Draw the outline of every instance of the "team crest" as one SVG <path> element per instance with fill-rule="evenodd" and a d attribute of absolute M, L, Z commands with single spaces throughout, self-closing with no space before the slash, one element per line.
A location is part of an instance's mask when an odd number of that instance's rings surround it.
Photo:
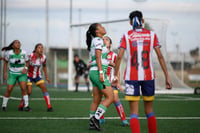
<path fill-rule="evenodd" d="M 136 47 L 137 46 L 137 42 L 135 41 L 133 41 L 132 44 L 133 47 Z"/>

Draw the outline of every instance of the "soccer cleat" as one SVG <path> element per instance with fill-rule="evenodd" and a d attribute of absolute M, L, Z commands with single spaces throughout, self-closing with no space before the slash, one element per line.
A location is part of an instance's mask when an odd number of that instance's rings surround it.
<path fill-rule="evenodd" d="M 18 111 L 23 111 L 23 107 L 20 107 L 19 106 Z"/>
<path fill-rule="evenodd" d="M 47 112 L 54 112 L 53 108 L 51 107 L 47 109 Z"/>
<path fill-rule="evenodd" d="M 90 122 L 89 126 L 89 130 L 96 130 L 96 128 L 93 123 Z"/>
<path fill-rule="evenodd" d="M 104 119 L 100 119 L 99 122 L 100 124 L 104 124 L 106 120 Z"/>
<path fill-rule="evenodd" d="M 6 107 L 2 107 L 2 111 L 5 112 L 6 111 Z"/>
<path fill-rule="evenodd" d="M 122 121 L 122 125 L 125 126 L 129 126 L 129 124 L 127 120 L 123 120 L 125 121 Z"/>
<path fill-rule="evenodd" d="M 96 130 L 101 131 L 100 124 L 99 125 L 99 120 L 96 119 L 94 115 L 90 120 L 91 123 L 95 126 Z"/>
<path fill-rule="evenodd" d="M 30 107 L 28 106 L 23 109 L 27 112 L 31 112 L 32 111 Z"/>

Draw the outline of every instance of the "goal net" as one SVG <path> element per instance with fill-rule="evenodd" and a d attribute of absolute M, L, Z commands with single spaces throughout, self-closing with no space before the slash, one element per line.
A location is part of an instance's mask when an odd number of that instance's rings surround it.
<path fill-rule="evenodd" d="M 164 74 L 161 68 L 156 55 L 154 51 L 153 57 L 153 61 L 156 77 L 156 91 L 162 92 L 165 93 L 173 93 L 171 92 L 178 93 L 193 93 L 193 90 L 182 82 L 177 76 L 174 71 L 168 60 L 168 55 L 166 47 L 166 43 L 167 23 L 169 23 L 165 20 L 148 18 L 145 18 L 145 25 L 144 23 L 145 28 L 152 30 L 157 34 L 159 41 L 161 45 L 161 50 L 165 59 L 170 78 L 172 82 L 173 86 L 173 90 L 168 92 L 165 88 L 165 81 Z M 106 29 L 107 33 L 106 35 L 110 37 L 111 38 L 113 43 L 112 46 L 112 50 L 116 52 L 119 45 L 120 39 L 123 34 L 127 31 L 131 29 L 131 25 L 129 25 L 129 20 L 127 19 L 123 19 L 121 20 L 107 21 L 101 22 L 97 22 L 102 24 Z M 73 45 L 73 53 L 77 53 L 77 51 L 75 52 L 74 49 L 79 49 L 79 55 L 81 50 L 83 54 L 84 53 L 88 51 L 85 50 L 87 49 L 86 44 L 86 34 L 85 34 L 88 28 L 91 23 L 86 23 L 82 24 L 75 24 L 71 25 L 73 40 L 71 40 Z M 121 65 L 121 84 L 124 85 L 123 76 L 124 71 L 126 66 L 126 56 L 125 54 Z M 86 62 L 89 60 L 89 52 L 88 54 L 80 55 Z"/>

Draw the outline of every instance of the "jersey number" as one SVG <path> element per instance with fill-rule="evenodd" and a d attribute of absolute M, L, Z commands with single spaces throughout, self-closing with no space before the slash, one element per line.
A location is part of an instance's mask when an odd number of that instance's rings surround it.
<path fill-rule="evenodd" d="M 148 69 L 149 67 L 149 52 L 144 50 L 144 51 L 141 52 L 142 63 L 141 61 L 142 64 L 142 66 L 144 69 Z M 138 55 L 137 51 L 135 51 L 132 56 L 131 61 L 131 65 L 132 67 L 136 67 L 137 70 L 139 65 L 140 65 L 138 61 Z"/>

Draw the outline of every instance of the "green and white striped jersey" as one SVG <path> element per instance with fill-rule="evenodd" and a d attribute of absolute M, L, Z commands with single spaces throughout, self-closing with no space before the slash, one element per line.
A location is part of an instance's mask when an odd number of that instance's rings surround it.
<path fill-rule="evenodd" d="M 107 71 L 107 68 L 109 63 L 107 59 L 107 56 L 108 50 L 105 45 L 102 39 L 103 38 L 98 37 L 94 37 L 96 38 L 93 38 L 91 46 L 90 55 L 91 60 L 90 58 L 91 63 L 90 70 L 98 70 L 97 63 L 96 64 L 96 59 L 95 50 L 98 49 L 102 51 L 101 56 L 102 67 L 103 71 Z"/>
<path fill-rule="evenodd" d="M 5 55 L 5 60 L 9 62 L 9 72 L 12 73 L 17 74 L 21 74 L 21 72 L 24 68 L 26 63 L 27 60 L 28 62 L 28 56 L 24 50 L 20 50 L 22 51 L 18 54 L 16 54 L 15 55 L 14 50 L 10 50 L 6 52 Z"/>

